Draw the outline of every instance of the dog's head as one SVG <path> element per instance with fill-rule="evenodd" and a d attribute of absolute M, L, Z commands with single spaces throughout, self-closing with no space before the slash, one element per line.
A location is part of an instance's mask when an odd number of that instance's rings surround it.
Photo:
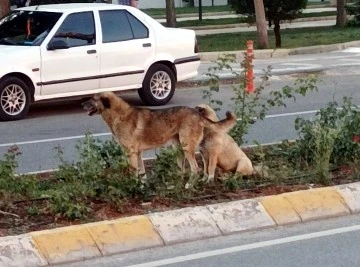
<path fill-rule="evenodd" d="M 195 108 L 200 114 L 208 119 L 212 120 L 213 121 L 217 121 L 219 120 L 217 114 L 216 116 L 216 112 L 208 105 L 204 104 L 199 104 L 201 105 L 197 105 Z"/>
<path fill-rule="evenodd" d="M 96 114 L 100 114 L 106 110 L 106 109 L 110 109 L 111 105 L 111 100 L 113 96 L 113 93 L 105 92 L 103 93 L 99 93 L 94 95 L 91 99 L 87 101 L 82 103 L 82 106 L 84 110 L 88 111 L 88 116 L 92 116 Z"/>

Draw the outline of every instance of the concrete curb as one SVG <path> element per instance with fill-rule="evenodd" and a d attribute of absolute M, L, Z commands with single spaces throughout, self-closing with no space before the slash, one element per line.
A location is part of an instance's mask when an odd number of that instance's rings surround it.
<path fill-rule="evenodd" d="M 342 50 L 351 47 L 355 47 L 360 45 L 360 41 L 351 41 L 353 42 L 340 43 L 327 45 L 323 45 L 304 47 L 289 49 L 274 49 L 254 50 L 255 59 L 260 59 L 279 58 L 286 57 L 290 55 L 311 54 L 322 53 L 326 53 L 338 50 Z M 241 62 L 244 58 L 244 54 L 247 50 L 239 50 L 237 51 L 230 51 L 208 52 L 204 52 L 200 54 L 201 61 L 215 61 L 221 56 L 228 54 L 236 54 L 236 62 Z"/>
<path fill-rule="evenodd" d="M 143 216 L 136 216 L 114 220 L 48 230 L 29 233 L 25 235 L 0 238 L 0 266 L 4 267 L 11 266 L 45 266 L 87 259 L 155 247 L 237 233 L 313 220 L 353 214 L 360 212 L 360 182 L 344 185 L 300 191 L 252 199 L 161 212 Z"/>

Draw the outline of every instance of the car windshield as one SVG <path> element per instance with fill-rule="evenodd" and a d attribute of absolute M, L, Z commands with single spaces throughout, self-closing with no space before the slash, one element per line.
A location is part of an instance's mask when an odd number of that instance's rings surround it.
<path fill-rule="evenodd" d="M 33 11 L 15 10 L 1 20 L 0 21 L 0 45 L 10 45 L 33 46 L 39 46 L 43 41 L 59 19 L 62 15 L 62 13 L 49 12 L 37 11 Z"/>

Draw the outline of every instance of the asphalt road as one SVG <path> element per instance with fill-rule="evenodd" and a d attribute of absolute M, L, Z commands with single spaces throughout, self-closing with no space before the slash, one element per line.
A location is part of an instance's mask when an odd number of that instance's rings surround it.
<path fill-rule="evenodd" d="M 150 249 L 142 251 L 122 254 L 70 264 L 62 265 L 69 267 L 148 267 L 162 266 L 177 267 L 216 267 L 220 266 L 227 267 L 321 267 L 341 267 L 360 266 L 360 256 L 359 252 L 360 242 L 360 215 L 349 216 L 333 219 L 310 222 L 301 224 L 233 235 L 165 247 Z"/>
<path fill-rule="evenodd" d="M 90 117 L 81 109 L 79 100 L 64 103 L 50 104 L 43 104 L 32 107 L 28 118 L 21 121 L 0 123 L 0 155 L 4 154 L 11 144 L 17 143 L 22 154 L 18 159 L 19 165 L 18 169 L 19 173 L 53 169 L 57 167 L 60 162 L 55 157 L 54 146 L 60 146 L 64 149 L 64 158 L 70 161 L 77 159 L 75 148 L 76 143 L 83 138 L 84 134 L 90 131 L 102 140 L 111 138 L 107 127 L 99 116 Z M 326 103 L 332 100 L 334 92 L 336 100 L 341 100 L 343 96 L 353 96 L 355 104 L 360 104 L 360 96 L 358 92 L 360 79 L 356 74 L 360 69 L 355 63 L 360 53 L 357 49 L 351 52 L 339 52 L 326 54 L 330 57 L 333 65 L 338 64 L 339 66 L 330 70 L 320 78 L 324 81 L 319 84 L 319 91 L 306 97 L 299 97 L 296 103 L 289 101 L 287 108 L 276 108 L 270 111 L 270 117 L 253 125 L 246 139 L 250 145 L 255 139 L 261 143 L 268 143 L 280 141 L 284 139 L 293 139 L 297 136 L 294 127 L 294 121 L 297 116 L 311 118 L 319 108 L 324 107 Z M 201 89 L 179 89 L 171 102 L 168 106 L 181 105 L 195 106 L 199 103 L 203 103 Z M 224 102 L 223 109 L 219 114 L 222 118 L 226 110 L 232 109 L 230 101 L 233 94 L 231 88 L 224 86 L 216 98 Z M 265 64 L 275 64 L 278 69 L 292 62 L 294 63 L 301 58 L 297 56 L 286 59 L 276 59 L 256 61 L 255 65 L 258 70 Z M 286 76 L 274 76 L 265 92 L 287 85 L 291 85 L 294 80 Z M 323 65 L 330 65 L 325 61 L 326 55 L 309 55 L 302 56 L 301 60 L 311 62 L 316 61 Z M 123 97 L 134 105 L 142 105 L 136 93 L 122 93 Z M 154 151 L 145 152 L 143 157 L 150 157 L 154 155 Z M 355 60 L 352 67 L 348 65 L 349 60 Z M 288 74 L 295 73 L 290 67 Z M 351 59 L 349 53 L 353 55 Z"/>

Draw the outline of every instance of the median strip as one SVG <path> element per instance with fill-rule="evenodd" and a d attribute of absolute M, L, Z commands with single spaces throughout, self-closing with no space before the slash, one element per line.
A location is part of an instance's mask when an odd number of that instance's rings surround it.
<path fill-rule="evenodd" d="M 224 235 L 294 223 L 299 223 L 319 219 L 350 214 L 359 212 L 360 194 L 360 183 L 349 184 L 324 188 L 312 189 L 266 197 L 188 208 L 156 213 L 143 216 L 136 216 L 120 219 L 34 232 L 24 235 L 0 238 L 0 266 L 44 266 L 77 261 L 160 246 L 192 241 Z"/>

